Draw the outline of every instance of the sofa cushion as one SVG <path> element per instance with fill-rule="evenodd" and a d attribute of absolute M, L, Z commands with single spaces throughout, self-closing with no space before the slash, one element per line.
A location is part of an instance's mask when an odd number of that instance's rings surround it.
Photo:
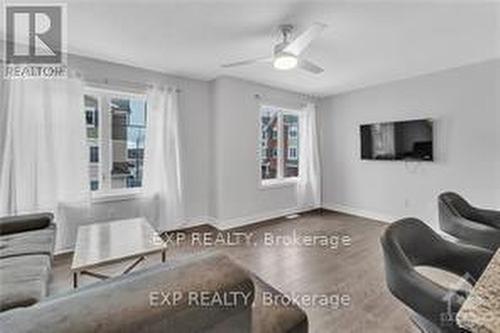
<path fill-rule="evenodd" d="M 39 301 L 47 295 L 47 290 L 51 264 L 50 259 L 47 255 L 31 255 L 27 256 L 17 256 L 4 258 L 0 259 L 0 311 L 4 311 L 16 307 L 31 305 Z"/>
<path fill-rule="evenodd" d="M 43 229 L 0 236 L 0 258 L 3 258 L 13 256 L 37 254 L 44 254 L 51 256 L 53 252 L 55 237 L 55 226 L 53 224 L 47 228 Z"/>

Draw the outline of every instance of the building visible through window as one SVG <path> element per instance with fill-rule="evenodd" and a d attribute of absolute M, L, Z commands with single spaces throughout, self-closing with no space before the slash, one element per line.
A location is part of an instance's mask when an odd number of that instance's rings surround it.
<path fill-rule="evenodd" d="M 100 138 L 98 125 L 99 113 L 99 106 L 97 97 L 86 95 L 84 96 L 85 116 L 87 128 L 87 144 L 89 148 L 89 168 L 90 188 L 93 192 L 99 189 L 100 172 L 98 163 L 99 159 L 98 155 Z"/>
<path fill-rule="evenodd" d="M 299 144 L 298 132 L 299 118 L 297 114 L 283 113 L 283 151 L 289 154 L 283 154 L 283 177 L 298 177 L 298 151 L 297 151 Z"/>
<path fill-rule="evenodd" d="M 146 101 L 144 95 L 90 89 L 85 96 L 85 115 L 87 126 L 87 140 L 90 154 L 89 159 L 90 187 L 92 191 L 104 191 L 140 187 L 142 186 L 146 122 Z"/>
<path fill-rule="evenodd" d="M 99 161 L 99 147 L 97 146 L 90 146 L 90 162 L 93 163 L 98 163 Z"/>
<path fill-rule="evenodd" d="M 260 111 L 261 129 L 261 145 L 260 143 L 261 155 L 260 165 L 261 173 L 261 177 L 262 181 L 277 180 L 288 178 L 298 177 L 299 173 L 299 169 L 298 165 L 299 159 L 298 153 L 299 143 L 299 119 L 297 111 L 283 110 L 284 109 L 268 106 L 262 106 Z"/>

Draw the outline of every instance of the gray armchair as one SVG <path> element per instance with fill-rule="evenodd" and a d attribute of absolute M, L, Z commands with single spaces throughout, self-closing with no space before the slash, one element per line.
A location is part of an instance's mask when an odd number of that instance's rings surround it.
<path fill-rule="evenodd" d="M 445 192 L 440 195 L 438 199 L 440 229 L 463 242 L 493 250 L 497 250 L 500 246 L 500 211 L 487 210 L 474 207 L 459 195 L 452 192 Z"/>
<path fill-rule="evenodd" d="M 427 322 L 431 324 L 434 332 L 464 332 L 456 325 L 455 317 L 466 296 L 462 291 L 447 289 L 416 271 L 415 266 L 430 266 L 450 272 L 460 276 L 467 275 L 477 280 L 494 254 L 486 249 L 470 246 L 462 245 L 446 241 L 421 221 L 413 218 L 406 218 L 393 223 L 385 231 L 381 239 L 384 254 L 387 285 L 392 294 Z"/>

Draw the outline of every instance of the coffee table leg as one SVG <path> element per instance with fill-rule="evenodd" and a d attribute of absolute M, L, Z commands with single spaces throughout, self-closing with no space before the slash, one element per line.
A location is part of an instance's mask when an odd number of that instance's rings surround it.
<path fill-rule="evenodd" d="M 78 288 L 78 272 L 74 272 L 73 275 L 73 286 L 74 288 Z"/>

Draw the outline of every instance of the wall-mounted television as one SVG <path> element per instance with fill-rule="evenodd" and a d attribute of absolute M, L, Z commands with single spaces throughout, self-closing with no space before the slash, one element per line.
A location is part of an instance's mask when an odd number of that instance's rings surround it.
<path fill-rule="evenodd" d="M 433 161 L 433 121 L 430 119 L 415 120 L 391 122 L 384 122 L 360 125 L 361 149 L 361 158 L 368 160 L 399 160 L 422 161 Z"/>

